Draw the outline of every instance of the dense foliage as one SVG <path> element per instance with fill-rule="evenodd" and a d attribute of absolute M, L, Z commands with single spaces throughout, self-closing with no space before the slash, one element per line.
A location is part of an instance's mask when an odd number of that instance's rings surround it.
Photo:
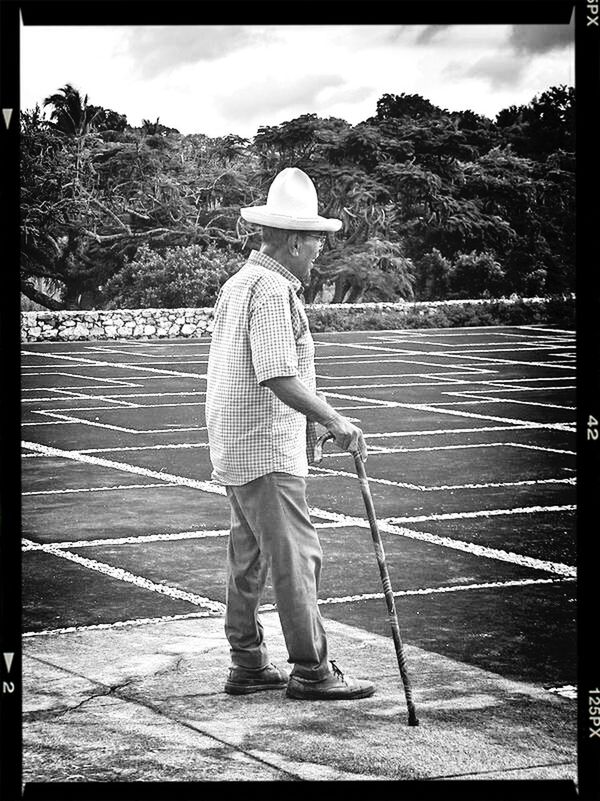
<path fill-rule="evenodd" d="M 239 267 L 239 261 L 226 252 L 219 250 L 213 245 L 203 248 L 199 245 L 169 248 L 162 254 L 152 250 L 145 243 L 137 251 L 134 259 L 130 261 L 109 280 L 103 290 L 107 301 L 106 308 L 160 308 L 207 307 L 213 304 L 220 287 Z"/>
<path fill-rule="evenodd" d="M 307 114 L 276 126 L 261 126 L 252 142 L 234 134 L 212 139 L 200 133 L 185 136 L 155 120 L 134 129 L 120 113 L 92 105 L 69 84 L 45 100 L 52 113 L 47 121 L 38 108 L 21 113 L 22 161 L 22 291 L 27 298 L 48 308 L 82 308 L 211 305 L 221 284 L 259 242 L 257 230 L 239 217 L 239 207 L 263 202 L 274 175 L 288 165 L 308 171 L 318 188 L 322 214 L 343 220 L 341 232 L 329 236 L 306 295 L 307 301 L 432 300 L 450 298 L 568 293 L 574 289 L 574 89 L 562 86 L 549 89 L 526 106 L 504 109 L 493 122 L 470 111 L 449 112 L 416 95 L 385 95 L 378 101 L 374 116 L 354 126 L 341 119 Z"/>

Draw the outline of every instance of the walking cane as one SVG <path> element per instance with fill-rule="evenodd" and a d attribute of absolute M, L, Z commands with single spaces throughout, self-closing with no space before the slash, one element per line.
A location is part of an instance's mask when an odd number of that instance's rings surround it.
<path fill-rule="evenodd" d="M 381 538 L 378 527 L 364 463 L 359 452 L 353 453 L 356 469 L 367 514 L 387 606 L 388 618 L 392 632 L 398 664 L 405 694 L 408 712 L 408 726 L 418 726 L 419 722 L 412 696 L 412 688 L 408 674 L 393 593 Z M 327 441 L 336 437 L 328 431 L 317 440 L 314 451 L 314 463 L 321 462 L 323 445 Z"/>

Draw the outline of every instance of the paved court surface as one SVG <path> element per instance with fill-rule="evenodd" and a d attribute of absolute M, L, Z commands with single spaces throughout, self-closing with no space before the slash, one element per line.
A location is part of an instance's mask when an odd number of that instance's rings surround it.
<path fill-rule="evenodd" d="M 481 777 L 525 769 L 529 778 L 574 778 L 576 649 L 574 333 L 540 326 L 394 331 L 316 335 L 318 385 L 337 409 L 361 422 L 369 449 L 368 471 L 405 642 L 412 657 L 416 695 L 425 712 L 416 739 L 450 724 L 457 738 L 488 737 L 499 710 L 504 716 L 497 752 L 486 744 L 480 758 L 451 766 L 452 755 L 426 763 L 369 745 L 370 760 L 357 762 L 359 712 L 328 707 L 322 737 L 306 706 L 278 721 L 279 695 L 268 713 L 283 730 L 297 714 L 321 781 L 334 766 L 348 778 Z M 131 686 L 146 686 L 140 675 L 154 669 L 151 643 L 160 629 L 181 644 L 203 631 L 213 644 L 210 657 L 196 644 L 191 662 L 182 650 L 180 663 L 196 677 L 200 662 L 211 677 L 212 715 L 225 703 L 233 726 L 245 730 L 220 687 L 227 662 L 222 633 L 228 507 L 221 488 L 211 482 L 204 415 L 205 377 L 209 340 L 28 344 L 23 347 L 23 505 L 24 655 L 31 658 L 32 677 L 46 663 L 63 678 L 69 669 L 91 682 L 92 652 L 119 638 L 119 650 L 135 640 L 139 656 Z M 343 668 L 369 676 L 381 686 L 375 700 L 398 712 L 402 702 L 376 562 L 351 457 L 328 445 L 322 466 L 310 469 L 309 502 L 325 553 L 320 604 Z M 80 704 L 67 688 L 46 708 L 32 688 L 27 729 L 32 736 L 28 780 L 59 781 L 71 774 L 102 781 L 71 769 L 78 759 L 72 749 L 52 776 L 44 778 L 38 748 L 62 712 Z M 501 758 L 502 737 L 513 738 L 536 726 L 546 727 L 541 751 L 522 761 Z M 243 762 L 224 758 L 201 774 L 202 781 L 220 777 L 235 763 L 240 778 L 257 778 L 250 748 L 225 738 Z M 332 720 L 353 744 L 340 764 L 320 746 L 332 735 Z M 274 648 L 280 643 L 270 585 L 262 608 L 273 629 Z M 279 753 L 276 773 L 285 763 L 301 779 L 299 755 Z M 435 700 L 453 710 L 442 722 Z M 414 748 L 432 750 L 431 740 L 416 740 Z M 501 695 L 476 689 L 491 682 Z M 182 679 L 160 663 L 173 683 Z M 85 659 L 74 645 L 85 641 Z"/>

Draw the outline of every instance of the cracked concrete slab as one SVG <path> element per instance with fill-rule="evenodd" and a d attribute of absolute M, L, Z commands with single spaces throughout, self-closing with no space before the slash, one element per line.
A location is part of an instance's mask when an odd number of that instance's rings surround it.
<path fill-rule="evenodd" d="M 221 617 L 161 622 L 126 628 L 87 630 L 28 638 L 24 644 L 24 772 L 26 781 L 70 781 L 69 776 L 84 776 L 87 781 L 367 780 L 466 778 L 473 779 L 576 779 L 576 702 L 548 692 L 542 686 L 507 680 L 498 675 L 407 645 L 406 657 L 421 726 L 408 728 L 406 708 L 392 640 L 326 619 L 331 654 L 343 671 L 375 681 L 377 694 L 361 701 L 301 702 L 286 698 L 284 692 L 272 691 L 239 697 L 227 696 L 222 689 L 230 660 Z M 276 613 L 266 613 L 262 617 L 272 660 L 285 665 L 287 656 Z"/>
<path fill-rule="evenodd" d="M 51 719 L 44 717 L 26 723 L 27 748 L 24 754 L 23 782 L 83 781 L 92 782 L 238 780 L 280 780 L 289 778 L 284 772 L 253 756 L 245 754 L 235 747 L 169 719 L 160 713 L 135 702 L 129 702 L 120 697 L 93 697 L 83 704 Z"/>

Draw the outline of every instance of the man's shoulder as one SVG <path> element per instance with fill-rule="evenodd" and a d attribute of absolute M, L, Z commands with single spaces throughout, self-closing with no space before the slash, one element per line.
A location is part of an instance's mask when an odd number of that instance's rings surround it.
<path fill-rule="evenodd" d="M 254 297 L 259 297 L 279 294 L 288 295 L 291 287 L 289 281 L 282 275 L 261 265 L 251 262 L 246 262 L 239 271 L 230 278 L 227 283 L 231 283 L 231 287 L 245 287 L 252 291 Z"/>

